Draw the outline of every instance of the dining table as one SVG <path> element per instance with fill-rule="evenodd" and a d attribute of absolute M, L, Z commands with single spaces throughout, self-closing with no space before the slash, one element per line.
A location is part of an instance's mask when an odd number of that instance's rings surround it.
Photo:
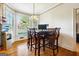
<path fill-rule="evenodd" d="M 59 37 L 59 30 L 60 30 L 60 28 L 42 29 L 40 31 L 39 29 L 32 28 L 30 30 L 33 34 L 30 34 L 33 35 L 35 37 L 35 55 L 36 55 L 36 51 L 38 51 L 38 54 L 37 55 L 40 56 L 40 51 L 42 46 L 43 47 L 43 51 L 45 51 L 45 49 L 46 47 L 49 47 L 49 42 L 52 45 L 53 42 L 53 45 L 54 45 L 55 41 L 56 41 L 56 44 L 57 44 L 57 50 L 58 50 L 58 37 Z M 57 35 L 57 37 L 56 40 L 54 40 L 54 38 L 53 39 L 48 37 L 52 37 L 52 36 L 55 37 Z M 41 41 L 42 41 L 42 45 L 41 45 Z M 48 44 L 45 43 L 48 42 Z M 32 42 L 31 43 L 32 44 Z M 58 32 L 58 33 L 57 32 Z M 51 39 L 51 40 L 50 39 Z M 32 40 L 31 41 L 32 41 Z M 48 46 L 47 46 L 48 45 Z M 31 49 L 32 49 L 32 48 Z"/>

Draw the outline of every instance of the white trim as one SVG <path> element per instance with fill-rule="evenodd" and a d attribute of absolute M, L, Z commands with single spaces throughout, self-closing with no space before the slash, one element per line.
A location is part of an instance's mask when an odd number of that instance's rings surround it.
<path fill-rule="evenodd" d="M 48 12 L 49 11 L 63 4 L 64 3 L 61 3 L 57 4 L 53 7 L 47 10 L 40 14 L 41 15 Z"/>

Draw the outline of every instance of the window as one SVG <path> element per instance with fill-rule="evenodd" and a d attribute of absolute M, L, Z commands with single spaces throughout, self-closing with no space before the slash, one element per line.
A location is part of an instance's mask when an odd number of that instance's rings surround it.
<path fill-rule="evenodd" d="M 13 28 L 14 24 L 13 26 L 13 21 L 14 17 L 13 13 L 7 10 L 6 11 L 6 21 L 7 19 L 6 25 L 7 25 L 9 30 L 8 31 L 8 32 L 12 32 Z"/>
<path fill-rule="evenodd" d="M 18 39 L 22 38 L 27 37 L 27 30 L 29 26 L 29 16 L 23 14 L 17 13 L 16 16 L 16 38 Z"/>
<path fill-rule="evenodd" d="M 13 32 L 14 24 L 14 14 L 12 10 L 7 7 L 6 6 L 5 14 L 6 18 L 6 22 L 4 23 L 3 24 L 3 31 L 10 33 L 12 37 L 11 38 L 12 43 L 14 40 L 13 41 L 14 37 L 12 36 L 14 36 Z"/>

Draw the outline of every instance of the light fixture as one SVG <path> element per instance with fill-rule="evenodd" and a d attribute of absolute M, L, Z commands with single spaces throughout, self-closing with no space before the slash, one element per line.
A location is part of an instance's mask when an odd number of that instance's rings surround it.
<path fill-rule="evenodd" d="M 35 13 L 35 3 L 33 3 L 33 15 L 31 17 L 32 20 L 38 20 L 37 14 L 36 16 Z"/>

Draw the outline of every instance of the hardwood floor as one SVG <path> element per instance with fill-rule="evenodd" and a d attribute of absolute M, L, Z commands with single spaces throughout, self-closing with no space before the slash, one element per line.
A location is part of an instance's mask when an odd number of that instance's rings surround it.
<path fill-rule="evenodd" d="M 27 41 L 25 41 L 21 42 L 23 41 L 14 43 L 12 48 L 7 50 L 4 50 L 0 51 L 0 53 L 4 53 L 9 55 L 10 56 L 34 56 L 34 50 L 32 51 L 28 50 L 27 45 Z M 59 54 L 58 52 L 57 56 L 76 56 L 76 53 L 65 49 L 60 47 L 59 48 Z M 47 48 L 46 47 L 46 51 L 44 53 L 41 49 L 41 56 L 53 56 L 52 50 Z"/>
<path fill-rule="evenodd" d="M 79 43 L 77 43 L 77 56 L 79 56 Z"/>

